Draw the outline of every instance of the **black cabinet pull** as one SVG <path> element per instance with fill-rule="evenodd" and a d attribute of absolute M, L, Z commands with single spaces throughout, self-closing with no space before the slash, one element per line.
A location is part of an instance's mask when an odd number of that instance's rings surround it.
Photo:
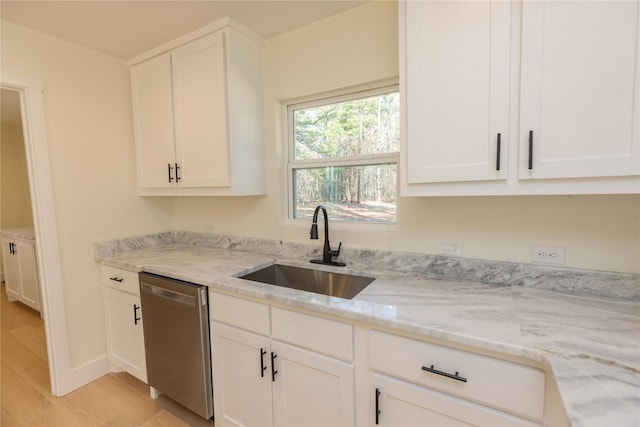
<path fill-rule="evenodd" d="M 533 169 L 533 131 L 531 130 L 529 131 L 528 152 L 528 169 L 531 170 Z"/>
<path fill-rule="evenodd" d="M 116 276 L 114 277 L 110 277 L 109 279 L 113 281 L 119 282 L 119 283 L 123 282 L 123 278 L 121 278 Z"/>
<path fill-rule="evenodd" d="M 497 136 L 496 158 L 496 171 L 500 171 L 501 148 L 501 133 L 498 133 Z"/>
<path fill-rule="evenodd" d="M 137 325 L 139 320 L 141 320 L 141 318 L 137 316 L 137 312 L 140 308 L 141 307 L 136 305 L 138 304 L 134 304 L 133 309 L 134 321 L 134 325 Z"/>
<path fill-rule="evenodd" d="M 265 350 L 262 348 L 260 348 L 260 361 L 261 371 L 261 375 L 262 379 L 264 377 L 264 373 L 267 368 L 264 363 L 264 355 L 266 355 L 266 350 Z"/>
<path fill-rule="evenodd" d="M 173 168 L 170 163 L 168 163 L 168 180 L 170 184 L 173 180 L 172 173 Z"/>
<path fill-rule="evenodd" d="M 379 398 L 381 393 L 378 387 L 375 390 L 375 424 L 378 425 L 379 423 L 379 416 L 381 412 L 379 408 Z"/>
<path fill-rule="evenodd" d="M 9 248 L 10 254 L 15 254 L 14 244 L 13 242 L 9 242 Z"/>
<path fill-rule="evenodd" d="M 181 179 L 180 174 L 179 172 L 181 168 L 180 167 L 177 163 L 175 163 L 176 177 L 176 182 L 179 182 Z"/>
<path fill-rule="evenodd" d="M 274 352 L 271 352 L 271 362 L 272 378 L 272 382 L 275 382 L 275 376 L 278 372 L 275 368 L 275 360 L 277 356 Z"/>
<path fill-rule="evenodd" d="M 434 365 L 430 365 L 430 367 L 422 366 L 422 370 L 429 372 L 449 378 L 463 382 L 467 383 L 467 378 L 461 377 L 457 371 L 453 374 L 452 374 L 434 369 Z"/>

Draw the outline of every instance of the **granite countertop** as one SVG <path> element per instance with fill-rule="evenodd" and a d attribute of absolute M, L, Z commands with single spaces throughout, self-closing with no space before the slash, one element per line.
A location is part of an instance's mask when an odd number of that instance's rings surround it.
<path fill-rule="evenodd" d="M 0 235 L 3 237 L 19 239 L 31 241 L 35 241 L 35 233 L 33 227 L 27 227 L 23 228 L 5 229 L 0 231 Z"/>
<path fill-rule="evenodd" d="M 316 268 L 377 277 L 372 283 L 352 300 L 331 297 L 238 279 L 238 275 L 259 269 L 274 262 L 309 267 L 308 259 L 237 251 L 239 244 L 218 248 L 189 243 L 176 243 L 175 239 L 167 238 L 148 244 L 138 241 L 121 245 L 107 245 L 111 250 L 96 249 L 96 259 L 104 264 L 134 271 L 145 271 L 201 284 L 220 290 L 338 316 L 371 324 L 445 340 L 507 355 L 525 358 L 549 367 L 554 377 L 568 416 L 573 426 L 640 426 L 640 302 L 580 296 L 528 287 L 490 284 L 475 281 L 436 279 L 419 274 L 384 270 L 312 266 Z M 291 253 L 301 253 L 295 247 Z"/>

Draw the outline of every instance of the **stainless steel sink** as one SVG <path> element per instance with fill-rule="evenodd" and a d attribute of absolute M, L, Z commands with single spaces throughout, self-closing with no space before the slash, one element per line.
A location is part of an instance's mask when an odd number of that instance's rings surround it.
<path fill-rule="evenodd" d="M 244 279 L 279 286 L 301 290 L 348 299 L 351 299 L 369 285 L 376 278 L 323 271 L 306 268 L 275 264 L 256 271 L 239 277 Z"/>

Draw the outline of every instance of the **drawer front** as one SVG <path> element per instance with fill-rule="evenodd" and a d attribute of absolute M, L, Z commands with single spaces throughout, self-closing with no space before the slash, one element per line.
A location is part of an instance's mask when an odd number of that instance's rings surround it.
<path fill-rule="evenodd" d="M 270 332 L 269 313 L 269 306 L 264 304 L 209 291 L 209 306 L 211 319 L 217 321 L 256 333 L 263 335 L 268 336 Z"/>
<path fill-rule="evenodd" d="M 370 331 L 369 350 L 370 365 L 374 370 L 454 395 L 539 420 L 543 418 L 544 404 L 545 375 L 542 370 L 499 359 L 376 331 Z"/>
<path fill-rule="evenodd" d="M 340 359 L 347 361 L 353 361 L 353 326 L 347 323 L 327 319 L 272 307 L 272 338 Z"/>
<path fill-rule="evenodd" d="M 116 289 L 130 293 L 139 297 L 140 295 L 138 274 L 130 271 L 103 265 L 101 268 L 103 285 L 107 287 Z"/>

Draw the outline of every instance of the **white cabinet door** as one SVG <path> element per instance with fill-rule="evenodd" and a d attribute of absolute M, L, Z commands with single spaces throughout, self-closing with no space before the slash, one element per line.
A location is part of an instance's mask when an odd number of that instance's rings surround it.
<path fill-rule="evenodd" d="M 5 283 L 8 299 L 11 301 L 19 301 L 23 303 L 37 311 L 41 311 L 39 282 L 37 274 L 37 266 L 35 250 L 35 244 L 30 241 L 3 238 L 2 254 L 4 263 Z"/>
<path fill-rule="evenodd" d="M 373 405 L 373 419 L 371 423 L 387 427 L 394 427 L 407 426 L 418 427 L 422 426 L 455 427 L 484 426 L 490 427 L 533 426 L 537 424 L 516 418 L 451 396 L 378 374 L 371 374 Z"/>
<path fill-rule="evenodd" d="M 18 257 L 13 252 L 14 241 L 3 237 L 2 242 L 2 250 L 5 285 L 8 299 L 11 301 L 19 300 L 22 291 L 21 286 L 20 269 Z"/>
<path fill-rule="evenodd" d="M 229 139 L 227 133 L 227 126 L 224 33 L 218 32 L 176 49 L 171 53 L 172 63 L 174 112 L 175 116 L 176 161 L 179 166 L 180 186 L 185 187 L 225 187 L 230 185 L 229 166 Z"/>
<path fill-rule="evenodd" d="M 215 418 L 216 425 L 225 426 L 272 426 L 272 391 L 270 342 L 268 338 L 214 322 L 211 327 L 212 358 Z"/>
<path fill-rule="evenodd" d="M 172 90 L 171 63 L 171 58 L 168 53 L 131 67 L 131 74 L 134 124 L 138 178 L 138 186 L 144 188 L 176 188 L 176 170 Z"/>
<path fill-rule="evenodd" d="M 406 51 L 403 52 L 406 69 L 403 93 L 406 98 L 406 143 L 407 177 L 409 184 L 507 179 L 508 143 L 510 43 L 510 2 L 498 1 L 408 1 L 401 4 L 405 7 Z"/>
<path fill-rule="evenodd" d="M 147 379 L 142 318 L 142 312 L 140 308 L 140 297 L 110 288 L 104 288 L 105 311 L 109 358 L 117 366 L 146 383 Z"/>
<path fill-rule="evenodd" d="M 39 282 L 37 272 L 37 266 L 35 250 L 35 246 L 33 242 L 17 240 L 14 242 L 16 247 L 14 256 L 18 259 L 21 288 L 20 299 L 23 303 L 38 311 L 41 309 L 40 300 L 40 293 Z"/>
<path fill-rule="evenodd" d="M 519 175 L 520 179 L 607 177 L 640 175 L 639 97 L 640 73 L 639 1 L 524 1 L 522 8 L 522 41 Z"/>
<path fill-rule="evenodd" d="M 283 427 L 326 426 L 355 426 L 354 373 L 353 365 L 312 352 L 276 341 L 272 341 L 272 350 L 276 356 L 274 363 L 277 372 L 273 384 L 273 397 L 274 425 Z"/>
<path fill-rule="evenodd" d="M 135 138 L 138 173 L 138 194 L 143 195 L 221 195 L 225 196 L 265 194 L 264 165 L 264 134 L 262 66 L 262 46 L 257 37 L 236 28 L 228 19 L 226 24 L 216 23 L 207 35 L 191 34 L 170 42 L 136 58 L 131 70 Z"/>

